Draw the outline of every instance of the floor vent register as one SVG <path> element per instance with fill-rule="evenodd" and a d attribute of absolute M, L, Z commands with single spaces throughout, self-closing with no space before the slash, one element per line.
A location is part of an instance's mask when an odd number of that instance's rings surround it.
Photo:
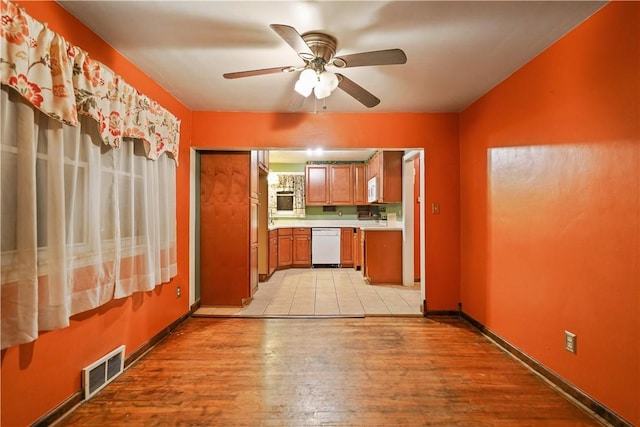
<path fill-rule="evenodd" d="M 84 389 L 84 395 L 85 399 L 89 399 L 97 393 L 109 383 L 122 373 L 124 368 L 125 346 L 123 345 L 99 359 L 83 369 L 82 374 Z"/>

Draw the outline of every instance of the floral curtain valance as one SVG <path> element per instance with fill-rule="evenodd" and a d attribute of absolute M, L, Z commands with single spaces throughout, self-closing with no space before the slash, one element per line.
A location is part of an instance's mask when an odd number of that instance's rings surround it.
<path fill-rule="evenodd" d="M 44 24 L 34 19 L 16 5 L 6 0 L 0 0 L 1 8 L 0 41 L 0 82 L 11 87 L 18 92 L 34 106 L 51 117 L 71 126 L 78 126 L 78 114 L 87 115 L 98 122 L 103 143 L 119 148 L 123 137 L 138 138 L 144 140 L 148 158 L 154 159 L 166 152 L 171 154 L 177 163 L 178 155 L 180 121 L 167 110 L 128 84 L 124 80 L 101 63 L 90 58 L 86 52 L 71 44 Z"/>

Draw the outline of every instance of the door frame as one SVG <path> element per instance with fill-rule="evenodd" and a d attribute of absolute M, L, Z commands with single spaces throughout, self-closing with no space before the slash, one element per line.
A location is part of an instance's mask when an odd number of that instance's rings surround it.
<path fill-rule="evenodd" d="M 413 179 L 409 180 L 411 185 L 405 183 L 408 179 L 404 169 L 409 162 L 413 172 L 413 159 L 420 156 L 420 198 L 421 202 L 420 213 L 420 249 L 421 253 L 420 262 L 420 291 L 424 302 L 426 298 L 426 273 L 425 258 L 426 234 L 424 202 L 425 196 L 425 180 L 426 174 L 424 149 L 409 149 L 403 158 L 403 274 L 403 283 L 406 265 L 411 265 L 411 276 L 413 276 L 413 247 L 414 238 L 413 225 L 413 204 L 405 205 L 409 201 L 413 202 Z M 199 273 L 198 269 L 199 249 L 199 198 L 200 184 L 199 180 L 200 168 L 200 149 L 190 147 L 190 195 L 189 234 L 190 238 L 189 247 L 189 303 L 191 308 L 199 298 Z M 300 147 L 289 147 L 280 149 L 295 150 L 304 150 Z M 225 151 L 225 148 L 216 148 L 217 151 Z M 242 148 L 242 150 L 252 150 L 256 148 Z M 408 225 L 413 232 L 407 231 Z M 411 277 L 411 284 L 413 285 L 413 277 Z M 236 146 L 235 150 L 240 149 Z"/>
<path fill-rule="evenodd" d="M 420 169 L 419 170 L 419 183 L 420 219 L 419 217 L 420 231 L 419 235 L 420 243 L 420 287 L 423 298 L 423 305 L 426 298 L 425 250 L 426 238 L 425 215 L 424 207 L 425 193 L 425 180 L 426 172 L 424 166 L 425 162 L 423 149 L 418 149 L 407 152 L 403 157 L 403 204 L 403 284 L 406 286 L 413 286 L 414 282 L 414 241 L 416 233 L 414 229 L 414 177 L 414 159 L 419 158 Z"/>

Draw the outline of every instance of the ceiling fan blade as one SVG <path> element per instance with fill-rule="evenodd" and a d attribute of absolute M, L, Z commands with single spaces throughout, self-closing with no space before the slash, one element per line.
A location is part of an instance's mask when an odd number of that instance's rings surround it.
<path fill-rule="evenodd" d="M 294 67 L 290 66 L 280 67 L 252 70 L 238 72 L 226 73 L 222 76 L 227 79 L 233 79 L 260 75 L 273 74 L 284 72 L 290 72 L 298 70 Z"/>
<path fill-rule="evenodd" d="M 346 55 L 334 58 L 333 63 L 337 68 L 342 68 L 362 66 L 383 65 L 403 64 L 407 62 L 406 54 L 400 49 L 389 49 L 387 50 L 382 50 Z"/>
<path fill-rule="evenodd" d="M 379 99 L 365 89 L 358 85 L 354 82 L 341 74 L 337 74 L 339 81 L 338 87 L 353 97 L 367 107 L 372 108 L 380 103 L 380 99 Z"/>
<path fill-rule="evenodd" d="M 278 24 L 271 24 L 270 27 L 273 30 L 288 44 L 293 48 L 298 55 L 304 54 L 309 57 L 313 58 L 315 56 L 300 34 L 298 33 L 296 29 L 290 26 Z"/>
<path fill-rule="evenodd" d="M 288 107 L 289 111 L 294 112 L 299 110 L 303 105 L 307 98 L 297 92 L 294 91 L 294 93 L 291 98 Z"/>

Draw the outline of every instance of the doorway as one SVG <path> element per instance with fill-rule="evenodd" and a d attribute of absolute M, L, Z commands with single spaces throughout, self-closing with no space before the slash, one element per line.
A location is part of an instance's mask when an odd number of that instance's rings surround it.
<path fill-rule="evenodd" d="M 413 192 L 419 194 L 419 200 L 424 200 L 425 186 L 424 149 L 405 150 L 403 168 L 407 168 L 408 172 L 403 172 L 403 202 L 402 207 L 404 228 L 403 233 L 403 278 L 405 269 L 407 269 L 407 284 L 414 286 L 414 279 L 420 278 L 421 311 L 424 302 L 425 290 L 425 262 L 424 257 L 425 233 L 420 231 L 425 230 L 425 216 L 424 209 L 417 209 L 417 215 L 412 204 L 417 200 Z M 200 298 L 200 278 L 201 274 L 199 262 L 200 256 L 200 219 L 198 214 L 200 210 L 200 202 L 199 198 L 200 188 L 200 150 L 192 147 L 191 151 L 190 174 L 190 236 L 192 236 L 190 240 L 190 303 L 192 307 Z"/>

